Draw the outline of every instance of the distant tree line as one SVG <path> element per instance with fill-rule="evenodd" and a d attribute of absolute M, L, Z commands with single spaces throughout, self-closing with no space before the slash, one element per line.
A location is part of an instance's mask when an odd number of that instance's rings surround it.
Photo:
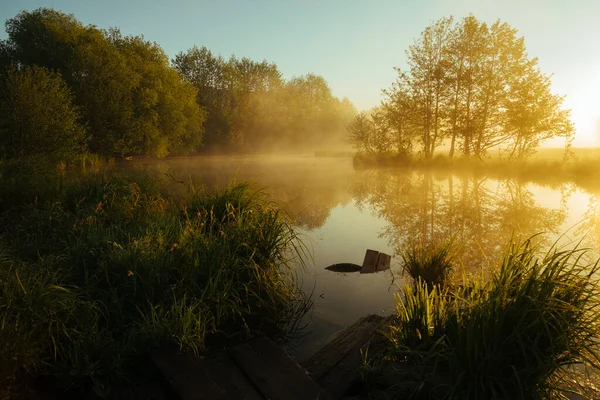
<path fill-rule="evenodd" d="M 187 154 L 213 150 L 226 151 L 254 151 L 276 146 L 297 150 L 341 142 L 345 125 L 355 116 L 355 109 L 349 101 L 336 99 L 322 76 L 309 75 L 285 81 L 275 64 L 232 57 L 227 61 L 204 48 L 193 48 L 176 56 L 172 63 L 158 44 L 147 41 L 142 36 L 123 36 L 118 29 L 101 30 L 91 25 L 85 26 L 73 16 L 50 9 L 42 8 L 33 11 L 24 11 L 6 22 L 7 39 L 0 42 L 0 152 L 9 157 L 39 157 L 67 160 L 84 151 L 106 155 L 145 155 L 161 157 L 171 154 Z"/>
<path fill-rule="evenodd" d="M 176 70 L 198 89 L 198 104 L 208 113 L 205 125 L 207 146 L 219 150 L 231 150 L 240 149 L 251 150 L 277 148 L 285 150 L 332 146 L 342 144 L 345 127 L 357 112 L 349 99 L 340 100 L 334 97 L 325 79 L 312 73 L 285 81 L 275 64 L 264 61 L 258 62 L 245 58 L 232 57 L 228 60 L 213 54 L 205 47 L 193 47 L 187 51 L 177 54 L 173 62 Z"/>
<path fill-rule="evenodd" d="M 574 132 L 569 110 L 561 109 L 564 97 L 550 93 L 551 77 L 541 72 L 537 65 L 538 59 L 528 57 L 523 38 L 518 36 L 517 30 L 499 21 L 491 25 L 478 21 L 473 15 L 456 22 L 451 18 L 443 18 L 427 27 L 406 52 L 409 67 L 405 71 L 397 68 L 398 76 L 391 88 L 384 90 L 385 98 L 381 105 L 368 112 L 359 113 L 348 126 L 349 141 L 360 151 L 380 155 L 384 154 L 407 156 L 415 151 L 428 160 L 442 143 L 448 145 L 450 159 L 458 152 L 467 157 L 485 158 L 492 149 L 498 149 L 503 157 L 510 159 L 522 158 L 534 152 L 543 140 L 563 136 L 568 145 Z"/>

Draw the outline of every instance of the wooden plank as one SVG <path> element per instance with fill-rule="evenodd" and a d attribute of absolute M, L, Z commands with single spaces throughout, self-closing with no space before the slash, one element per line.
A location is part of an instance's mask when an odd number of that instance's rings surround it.
<path fill-rule="evenodd" d="M 381 252 L 379 255 L 377 263 L 376 270 L 377 272 L 386 270 L 390 269 L 391 260 L 391 256 L 385 253 Z"/>
<path fill-rule="evenodd" d="M 372 273 L 375 271 L 379 254 L 379 252 L 374 250 L 368 249 L 366 252 L 365 256 L 360 273 Z"/>
<path fill-rule="evenodd" d="M 223 355 L 217 358 L 205 359 L 204 363 L 212 380 L 225 392 L 225 399 L 230 400 L 264 400 L 264 398 L 257 390 L 248 379 L 246 375 L 242 372 L 237 364 L 227 355 Z"/>
<path fill-rule="evenodd" d="M 374 354 L 375 349 L 370 346 L 373 340 L 379 341 L 378 349 L 384 342 L 383 338 L 376 333 L 391 322 L 391 317 L 384 317 L 376 315 L 370 315 L 362 318 L 342 333 L 307 361 L 305 366 L 320 386 L 327 390 L 332 399 L 338 399 L 345 395 L 353 385 L 357 383 L 360 378 L 357 370 L 362 361 L 361 349 L 369 348 L 369 354 Z"/>
<path fill-rule="evenodd" d="M 262 394 L 265 398 L 273 400 L 302 400 L 329 399 L 327 393 L 314 382 L 301 367 L 279 348 L 276 344 L 266 337 L 257 337 L 246 343 L 238 346 L 230 350 L 231 356 Z"/>
<path fill-rule="evenodd" d="M 349 353 L 358 346 L 365 345 L 373 334 L 381 327 L 386 318 L 382 316 L 372 314 L 361 318 L 352 325 L 341 332 L 331 341 L 306 361 L 303 365 L 313 376 L 317 381 L 326 374 L 333 368 Z"/>
<path fill-rule="evenodd" d="M 209 376 L 206 369 L 200 362 L 190 355 L 182 354 L 169 350 L 151 352 L 152 360 L 168 381 L 182 400 L 218 400 L 225 399 L 225 394 L 213 380 Z"/>

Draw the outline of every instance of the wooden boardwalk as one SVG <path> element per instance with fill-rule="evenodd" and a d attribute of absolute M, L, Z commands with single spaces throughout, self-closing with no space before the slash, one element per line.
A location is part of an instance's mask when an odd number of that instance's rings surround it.
<path fill-rule="evenodd" d="M 379 316 L 371 315 L 361 319 L 352 326 L 342 332 L 333 340 L 305 363 L 304 368 L 300 366 L 277 345 L 267 337 L 257 337 L 231 349 L 199 359 L 187 354 L 181 354 L 171 351 L 157 351 L 152 354 L 152 359 L 165 378 L 178 399 L 185 400 L 315 400 L 338 400 L 349 394 L 359 378 L 357 370 L 361 362 L 361 350 L 368 346 L 378 330 L 387 323 L 389 319 Z"/>

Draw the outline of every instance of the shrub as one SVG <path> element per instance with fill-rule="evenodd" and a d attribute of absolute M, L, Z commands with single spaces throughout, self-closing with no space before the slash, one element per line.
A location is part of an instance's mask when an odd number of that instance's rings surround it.
<path fill-rule="evenodd" d="M 84 151 L 87 138 L 84 127 L 79 123 L 80 117 L 78 111 L 72 102 L 73 98 L 71 92 L 60 75 L 41 67 L 34 66 L 20 70 L 13 68 L 8 71 L 5 81 L 0 86 L 2 90 L 0 97 L 0 146 L 6 155 L 20 159 L 29 158 L 40 158 L 55 161 L 69 161 Z"/>
<path fill-rule="evenodd" d="M 586 263 L 583 250 L 558 251 L 555 247 L 543 257 L 535 256 L 529 240 L 520 245 L 512 245 L 499 269 L 488 282 L 470 282 L 451 291 L 419 282 L 415 287 L 406 286 L 404 292 L 396 297 L 398 317 L 389 334 L 390 346 L 385 363 L 392 364 L 382 378 L 394 398 L 464 398 L 471 399 L 494 398 L 527 399 L 552 397 L 565 389 L 565 371 L 571 366 L 581 365 L 594 369 L 599 367 L 599 354 L 596 340 L 600 315 L 600 290 L 597 279 L 598 263 Z"/>

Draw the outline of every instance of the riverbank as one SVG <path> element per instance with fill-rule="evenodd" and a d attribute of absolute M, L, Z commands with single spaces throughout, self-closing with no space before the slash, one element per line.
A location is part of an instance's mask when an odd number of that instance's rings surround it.
<path fill-rule="evenodd" d="M 154 348 L 167 347 L 194 353 L 239 342 L 259 332 L 276 336 L 284 334 L 304 310 L 308 301 L 299 290 L 293 265 L 302 263 L 303 249 L 288 219 L 256 188 L 249 184 L 233 184 L 220 191 L 211 192 L 172 180 L 120 174 L 110 170 L 89 170 L 84 174 L 57 173 L 48 169 L 4 165 L 0 173 L 0 313 L 0 398 L 30 397 L 31 391 L 41 380 L 76 397 L 90 392 L 108 398 L 116 388 L 148 379 L 147 351 Z"/>
<path fill-rule="evenodd" d="M 381 156 L 358 153 L 353 156 L 353 166 L 358 169 L 382 167 L 407 168 L 418 170 L 450 172 L 464 174 L 471 174 L 476 177 L 487 176 L 499 179 L 515 179 L 522 182 L 533 182 L 552 185 L 557 182 L 571 182 L 583 187 L 600 187 L 600 151 L 596 149 L 576 149 L 565 159 L 563 149 L 542 149 L 538 154 L 523 160 L 508 161 L 493 157 L 485 160 L 458 158 L 451 159 L 446 156 L 440 155 L 428 160 L 420 158 L 409 158 L 397 156 Z"/>

